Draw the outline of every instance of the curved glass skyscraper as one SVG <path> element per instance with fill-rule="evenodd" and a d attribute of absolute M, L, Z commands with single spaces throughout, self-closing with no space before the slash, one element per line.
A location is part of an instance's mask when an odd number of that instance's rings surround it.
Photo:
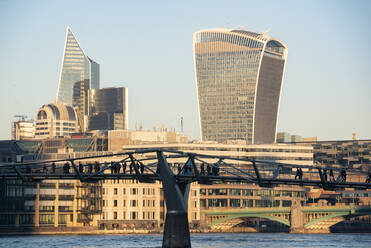
<path fill-rule="evenodd" d="M 275 142 L 277 120 L 280 95 L 287 53 L 287 46 L 280 41 L 265 34 L 260 34 L 243 30 L 219 29 L 211 29 L 194 32 L 194 56 L 202 140 L 209 141 L 225 142 L 229 140 L 245 140 L 247 144 L 256 143 L 271 143 Z"/>
<path fill-rule="evenodd" d="M 73 105 L 73 95 L 81 95 L 83 98 L 86 91 L 86 88 L 91 89 L 95 89 L 99 88 L 99 65 L 87 56 L 85 54 L 79 45 L 70 28 L 68 26 L 66 37 L 66 42 L 63 61 L 58 88 L 57 98 L 57 102 L 62 102 L 69 105 Z M 85 114 L 87 111 L 87 106 L 84 106 L 84 104 L 79 104 L 78 108 L 81 113 Z M 81 88 L 81 93 L 77 94 L 76 90 L 79 88 Z M 85 101 L 81 100 L 80 102 L 82 103 Z M 76 103 L 78 101 L 75 99 Z"/>

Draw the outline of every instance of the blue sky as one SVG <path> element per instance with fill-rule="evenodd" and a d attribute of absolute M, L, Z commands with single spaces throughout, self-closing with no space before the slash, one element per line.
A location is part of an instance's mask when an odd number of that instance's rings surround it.
<path fill-rule="evenodd" d="M 200 29 L 224 27 L 237 28 L 242 25 L 247 30 L 262 32 L 269 30 L 268 34 L 285 42 L 289 49 L 279 111 L 278 130 L 307 137 L 316 136 L 321 140 L 351 139 L 353 131 L 361 139 L 371 139 L 371 84 L 370 80 L 371 36 L 371 1 L 216 1 L 32 1 L 0 0 L 0 139 L 9 139 L 11 122 L 16 114 L 25 114 L 34 119 L 38 109 L 44 104 L 53 102 L 56 95 L 64 47 L 66 27 L 70 26 L 85 53 L 101 65 L 101 87 L 122 86 L 129 88 L 129 128 L 134 129 L 135 125 L 141 123 L 145 129 L 162 126 L 180 130 L 180 118 L 184 116 L 184 133 L 199 139 L 199 123 L 194 70 L 192 37 L 194 32 Z"/>

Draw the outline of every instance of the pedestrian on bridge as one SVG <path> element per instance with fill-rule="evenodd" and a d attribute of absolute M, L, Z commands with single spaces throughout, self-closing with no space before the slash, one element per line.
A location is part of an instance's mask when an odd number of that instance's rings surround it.
<path fill-rule="evenodd" d="M 114 174 L 114 164 L 115 163 L 111 162 L 110 171 L 111 169 L 111 174 Z"/>
<path fill-rule="evenodd" d="M 341 171 L 341 182 L 346 182 L 346 171 L 347 170 L 343 169 Z"/>
<path fill-rule="evenodd" d="M 205 175 L 205 166 L 203 162 L 200 167 L 200 173 L 201 175 Z"/>
<path fill-rule="evenodd" d="M 100 171 L 100 166 L 98 162 L 96 160 L 94 167 L 94 169 L 96 173 Z"/>
<path fill-rule="evenodd" d="M 63 169 L 65 174 L 69 174 L 70 168 L 70 164 L 67 162 L 66 162 L 63 167 Z"/>
<path fill-rule="evenodd" d="M 324 169 L 323 171 L 324 181 L 327 181 L 328 180 L 327 175 L 327 169 Z"/>
<path fill-rule="evenodd" d="M 142 175 L 144 172 L 144 164 L 142 163 L 140 163 L 140 171 Z"/>
<path fill-rule="evenodd" d="M 126 169 L 127 165 L 125 161 L 122 163 L 123 174 L 126 174 Z"/>
<path fill-rule="evenodd" d="M 300 180 L 300 171 L 298 167 L 296 171 L 295 179 L 296 181 L 299 177 Z"/>
<path fill-rule="evenodd" d="M 80 161 L 79 164 L 79 172 L 82 173 L 84 172 L 84 167 L 82 163 Z"/>
<path fill-rule="evenodd" d="M 371 181 L 371 173 L 369 173 L 366 179 L 365 183 L 370 183 Z"/>
<path fill-rule="evenodd" d="M 330 179 L 330 181 L 335 181 L 334 174 L 333 175 L 333 171 L 331 168 L 329 173 Z"/>
<path fill-rule="evenodd" d="M 55 174 L 56 170 L 56 166 L 54 162 L 52 164 L 52 173 Z"/>
<path fill-rule="evenodd" d="M 209 164 L 207 164 L 207 174 L 208 176 L 211 175 L 211 168 Z"/>
<path fill-rule="evenodd" d="M 303 172 L 301 168 L 299 168 L 299 180 L 302 180 L 303 178 Z"/>

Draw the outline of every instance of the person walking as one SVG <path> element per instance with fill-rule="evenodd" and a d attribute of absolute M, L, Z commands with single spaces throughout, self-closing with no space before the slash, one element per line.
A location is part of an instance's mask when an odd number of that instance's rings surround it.
<path fill-rule="evenodd" d="M 205 175 L 205 166 L 203 162 L 200 167 L 200 173 L 201 175 Z"/>
<path fill-rule="evenodd" d="M 346 182 L 346 171 L 347 170 L 343 169 L 341 171 L 341 182 Z"/>
<path fill-rule="evenodd" d="M 300 171 L 298 167 L 296 170 L 295 180 L 298 180 L 296 179 L 300 178 Z"/>
<path fill-rule="evenodd" d="M 335 181 L 334 174 L 333 175 L 333 171 L 331 168 L 329 173 L 330 179 L 330 181 Z"/>
<path fill-rule="evenodd" d="M 84 167 L 82 163 L 80 161 L 79 164 L 79 172 L 82 173 L 84 172 Z"/>
<path fill-rule="evenodd" d="M 303 172 L 301 168 L 299 168 L 299 180 L 302 180 L 303 176 Z"/>
<path fill-rule="evenodd" d="M 371 181 L 371 173 L 369 173 L 366 179 L 365 183 L 370 183 Z"/>
<path fill-rule="evenodd" d="M 56 166 L 54 162 L 52 164 L 52 173 L 55 174 L 56 170 Z"/>
<path fill-rule="evenodd" d="M 328 180 L 327 175 L 327 169 L 324 169 L 323 171 L 324 181 L 327 181 Z"/>
<path fill-rule="evenodd" d="M 126 169 L 127 165 L 125 161 L 122 163 L 123 174 L 126 174 Z"/>

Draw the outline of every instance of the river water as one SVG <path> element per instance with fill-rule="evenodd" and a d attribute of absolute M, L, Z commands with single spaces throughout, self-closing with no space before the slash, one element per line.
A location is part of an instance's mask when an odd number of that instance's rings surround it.
<path fill-rule="evenodd" d="M 240 233 L 236 234 L 191 234 L 192 248 L 219 248 L 226 247 L 230 248 L 249 247 L 262 247 L 266 248 L 273 247 L 283 248 L 290 247 L 335 247 L 339 248 L 344 247 L 360 247 L 364 248 L 371 247 L 371 234 L 312 234 L 308 235 L 302 234 L 258 233 Z M 46 247 L 67 248 L 114 247 L 136 248 L 137 247 L 161 247 L 162 241 L 162 235 L 69 235 L 51 236 L 46 235 L 44 236 L 0 236 L 0 247 L 13 248 L 17 247 L 38 248 Z"/>

